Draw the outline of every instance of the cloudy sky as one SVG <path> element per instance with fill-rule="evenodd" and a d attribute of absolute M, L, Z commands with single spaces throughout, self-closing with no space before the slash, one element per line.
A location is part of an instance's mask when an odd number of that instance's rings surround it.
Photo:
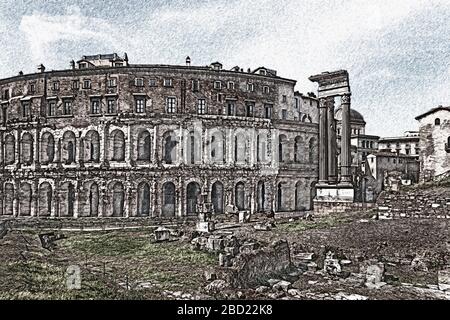
<path fill-rule="evenodd" d="M 318 89 L 307 78 L 313 74 L 345 68 L 350 72 L 352 92 L 352 107 L 361 112 L 367 120 L 367 133 L 385 136 L 400 135 L 403 131 L 418 129 L 414 117 L 438 105 L 450 105 L 450 0 L 357 0 L 353 1 L 275 0 L 207 0 L 186 1 L 136 0 L 118 1 L 82 0 L 78 1 L 0 0 L 0 78 L 15 75 L 21 70 L 27 73 L 35 71 L 38 64 L 43 63 L 49 69 L 67 68 L 70 60 L 89 54 L 116 52 L 120 54 L 127 52 L 131 63 L 183 64 L 187 55 L 191 56 L 194 65 L 206 65 L 213 61 L 219 60 L 228 68 L 238 65 L 246 69 L 261 66 L 277 69 L 281 76 L 298 80 L 297 91 L 306 92 Z"/>

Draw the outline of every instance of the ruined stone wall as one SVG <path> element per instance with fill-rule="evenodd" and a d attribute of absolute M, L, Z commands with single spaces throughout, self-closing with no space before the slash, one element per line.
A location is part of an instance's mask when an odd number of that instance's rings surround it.
<path fill-rule="evenodd" d="M 312 186 L 317 179 L 317 124 L 294 121 L 293 82 L 285 79 L 227 71 L 221 72 L 197 68 L 189 69 L 136 67 L 126 68 L 108 68 L 81 70 L 59 71 L 1 80 L 0 159 L 0 214 L 15 216 L 69 217 L 148 216 L 159 217 L 182 216 L 196 213 L 203 202 L 212 202 L 217 212 L 224 212 L 227 206 L 236 206 L 239 210 L 264 211 L 270 210 L 285 211 L 305 210 L 311 207 Z M 272 118 L 265 119 L 265 108 L 269 105 L 273 107 Z M 199 99 L 205 99 L 204 114 L 198 112 Z M 168 112 L 168 98 L 174 98 L 173 113 Z M 280 111 L 288 110 L 288 119 L 280 120 Z M 234 105 L 234 114 L 228 116 L 230 100 Z M 23 117 L 24 101 L 29 112 Z M 255 85 L 253 91 L 248 90 L 248 83 Z M 213 84 L 218 81 L 222 82 L 220 88 Z M 68 100 L 71 113 L 67 114 Z M 249 103 L 253 105 L 253 109 L 246 108 Z M 31 82 L 35 85 L 30 93 Z"/>
<path fill-rule="evenodd" d="M 222 277 L 226 279 L 231 286 L 245 288 L 262 282 L 269 279 L 270 276 L 282 273 L 287 272 L 292 265 L 289 245 L 287 241 L 283 240 L 279 240 L 266 247 L 259 249 L 241 253 L 235 257 L 231 267 L 225 267 L 218 270 Z"/>
<path fill-rule="evenodd" d="M 383 192 L 377 200 L 377 208 L 380 218 L 386 218 L 390 219 L 395 218 L 450 218 L 450 192 L 445 188 L 443 189 L 421 190 L 415 190 L 404 192 Z"/>

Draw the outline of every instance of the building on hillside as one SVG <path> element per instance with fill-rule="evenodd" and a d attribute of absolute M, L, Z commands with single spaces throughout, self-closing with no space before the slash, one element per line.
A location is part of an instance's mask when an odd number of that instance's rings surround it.
<path fill-rule="evenodd" d="M 286 212 L 311 209 L 315 183 L 318 179 L 318 137 L 317 108 L 301 104 L 299 113 L 294 91 L 296 81 L 277 76 L 276 71 L 262 67 L 246 73 L 238 67 L 226 71 L 218 61 L 208 66 L 192 66 L 189 56 L 185 65 L 130 65 L 127 56 L 107 55 L 85 56 L 77 62 L 72 61 L 68 70 L 46 71 L 42 64 L 38 73 L 17 76 L 0 80 L 0 215 L 13 216 L 65 217 L 175 217 L 194 216 L 208 204 L 217 214 L 229 209 L 256 212 L 273 210 Z"/>
<path fill-rule="evenodd" d="M 419 122 L 419 148 L 421 172 L 420 177 L 420 181 L 429 181 L 449 174 L 450 170 L 450 106 L 438 106 L 416 117 Z"/>

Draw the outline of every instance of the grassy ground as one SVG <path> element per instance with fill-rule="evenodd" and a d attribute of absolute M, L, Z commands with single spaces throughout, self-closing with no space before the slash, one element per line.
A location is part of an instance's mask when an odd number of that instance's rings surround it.
<path fill-rule="evenodd" d="M 160 243 L 152 243 L 150 231 L 146 229 L 102 232 L 65 232 L 66 239 L 58 241 L 55 249 L 51 251 L 42 248 L 38 236 L 38 231 L 32 232 L 10 231 L 0 242 L 0 299 L 164 299 L 163 290 L 178 291 L 198 296 L 207 283 L 203 276 L 205 270 L 217 265 L 217 255 L 191 250 L 189 243 L 179 241 Z M 449 252 L 450 230 L 448 221 L 408 219 L 376 221 L 368 219 L 374 212 L 316 217 L 312 220 L 276 221 L 276 227 L 269 231 L 255 231 L 252 224 L 232 229 L 238 238 L 268 243 L 285 238 L 290 244 L 292 253 L 303 252 L 315 252 L 319 256 L 323 247 L 339 249 L 346 256 L 355 261 L 374 259 L 387 262 L 387 273 L 398 277 L 400 282 L 414 283 L 419 285 L 436 284 L 436 271 L 450 260 Z M 81 290 L 68 290 L 66 270 L 70 266 L 78 266 L 81 270 Z M 418 271 L 398 261 L 393 265 L 388 262 L 417 257 L 424 257 L 428 262 L 429 271 Z M 334 290 L 336 283 L 312 288 L 306 283 L 308 290 Z M 392 292 L 387 295 L 380 294 L 382 298 L 394 297 Z M 394 298 L 410 297 L 403 292 Z"/>
<path fill-rule="evenodd" d="M 191 250 L 188 244 L 178 242 L 152 243 L 148 232 L 140 231 L 117 231 L 113 232 L 79 233 L 66 234 L 68 238 L 59 242 L 53 253 L 41 248 L 36 233 L 10 233 L 0 243 L 0 260 L 0 299 L 83 299 L 162 298 L 161 291 L 166 289 L 186 292 L 204 286 L 203 271 L 208 267 L 216 264 L 217 256 Z M 82 290 L 68 290 L 66 284 L 67 279 L 66 270 L 72 265 L 81 267 Z M 137 286 L 144 282 L 148 288 L 141 289 Z"/>

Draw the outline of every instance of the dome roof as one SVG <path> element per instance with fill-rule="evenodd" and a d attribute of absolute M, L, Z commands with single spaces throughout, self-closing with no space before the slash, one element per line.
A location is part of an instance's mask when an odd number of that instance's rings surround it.
<path fill-rule="evenodd" d="M 350 109 L 350 121 L 353 122 L 361 123 L 365 124 L 366 123 L 363 116 L 357 111 L 353 109 Z M 339 121 L 343 120 L 342 119 L 342 108 L 340 107 L 336 109 L 335 114 L 335 119 Z"/>

